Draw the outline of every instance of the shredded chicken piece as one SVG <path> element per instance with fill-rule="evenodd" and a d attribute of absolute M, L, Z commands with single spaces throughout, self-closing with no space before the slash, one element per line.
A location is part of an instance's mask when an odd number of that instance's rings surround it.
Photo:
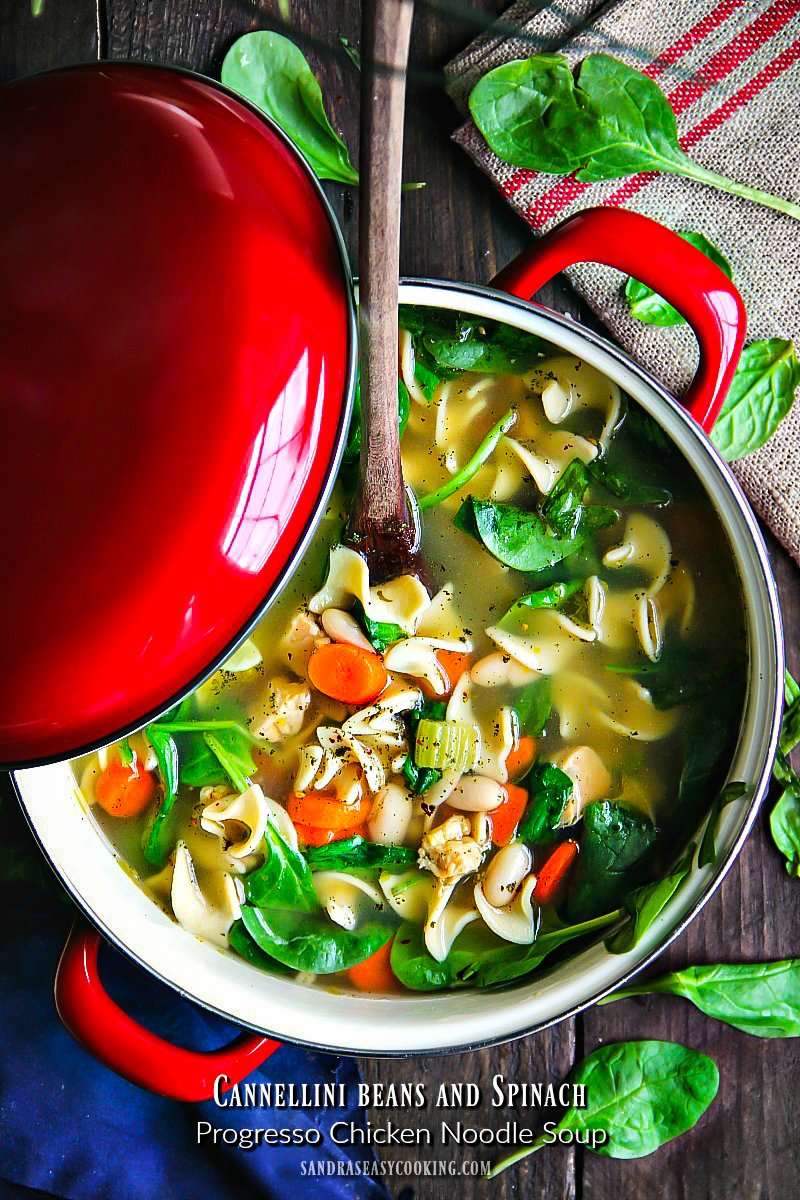
<path fill-rule="evenodd" d="M 281 742 L 299 733 L 303 724 L 305 713 L 311 703 L 311 694 L 308 686 L 304 683 L 290 679 L 285 676 L 276 676 L 268 682 L 266 692 L 259 702 L 253 715 L 251 730 L 255 736 L 263 738 L 271 742 Z"/>
<path fill-rule="evenodd" d="M 296 612 L 281 640 L 281 650 L 289 668 L 299 676 L 306 678 L 308 661 L 315 650 L 331 640 L 325 633 L 309 611 L 304 608 Z"/>
<path fill-rule="evenodd" d="M 420 868 L 430 870 L 438 879 L 454 879 L 477 871 L 482 863 L 483 847 L 471 835 L 471 823 L 466 816 L 454 815 L 423 836 L 418 859 Z"/>

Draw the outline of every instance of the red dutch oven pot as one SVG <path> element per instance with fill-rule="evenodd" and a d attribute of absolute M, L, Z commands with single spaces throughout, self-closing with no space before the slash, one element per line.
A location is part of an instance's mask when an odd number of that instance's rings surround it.
<path fill-rule="evenodd" d="M 18 707 L 0 706 L 0 744 L 7 759 L 59 757 L 140 726 L 214 671 L 249 631 L 289 577 L 322 511 L 339 463 L 355 380 L 352 290 L 336 226 L 309 169 L 270 121 L 217 85 L 180 72 L 125 65 L 55 73 L 19 87 L 15 104 L 35 133 L 37 96 L 96 85 L 112 146 L 120 126 L 159 143 L 152 150 L 152 182 L 164 205 L 173 241 L 162 253 L 158 205 L 125 229 L 105 228 L 90 280 L 102 281 L 100 296 L 78 295 L 81 314 L 101 315 L 107 344 L 89 360 L 99 373 L 88 400 L 64 376 L 63 363 L 85 363 L 69 338 L 82 333 L 56 318 L 77 299 L 69 279 L 54 268 L 24 290 L 29 301 L 5 382 L 15 385 L 14 365 L 36 353 L 37 303 L 52 319 L 41 393 L 23 393 L 15 445 L 22 458 L 8 469 L 26 504 L 35 496 L 31 475 L 45 488 L 54 470 L 71 499 L 67 515 L 51 500 L 41 509 L 42 537 L 66 577 L 84 573 L 97 595 L 95 628 L 74 604 L 45 643 L 63 669 L 56 697 L 36 678 Z M 280 1045 L 269 1033 L 343 1052 L 401 1054 L 479 1045 L 533 1031 L 580 1010 L 649 962 L 704 904 L 739 850 L 767 786 L 779 728 L 783 652 L 775 588 L 757 526 L 730 473 L 697 427 L 709 433 L 731 381 L 745 337 L 745 313 L 736 288 L 703 254 L 655 222 L 630 212 L 595 208 L 572 218 L 530 247 L 486 288 L 424 280 L 403 280 L 400 301 L 468 311 L 530 330 L 602 367 L 661 421 L 704 479 L 737 555 L 754 650 L 738 777 L 752 782 L 752 797 L 731 813 L 718 864 L 697 874 L 686 896 L 634 955 L 607 956 L 601 947 L 584 952 L 556 994 L 523 986 L 503 995 L 375 1001 L 315 993 L 319 1026 L 309 1033 L 302 1000 L 286 1005 L 286 984 L 219 955 L 220 992 L 226 970 L 251 973 L 230 984 L 227 1000 L 194 981 L 190 960 L 207 952 L 176 926 L 158 933 L 176 946 L 174 971 L 162 951 L 127 939 L 117 919 L 139 889 L 120 871 L 108 909 L 102 909 L 88 884 L 107 849 L 85 823 L 63 828 L 55 766 L 21 771 L 16 781 L 30 824 L 66 886 L 108 937 L 169 984 L 232 1020 L 265 1031 L 207 1055 L 171 1046 L 135 1023 L 105 993 L 96 968 L 100 934 L 78 926 L 65 949 L 56 980 L 56 1003 L 66 1026 L 97 1058 L 140 1086 L 186 1101 L 206 1098 L 220 1074 L 237 1083 Z M 603 263 L 647 282 L 684 314 L 698 337 L 701 363 L 683 404 L 690 415 L 615 347 L 528 299 L 556 273 L 583 260 Z M 174 167 L 161 125 L 140 127 L 138 110 L 159 105 L 168 112 L 169 137 L 200 177 L 203 206 L 178 218 L 173 187 L 162 197 L 161 173 Z M 17 597 L 4 598 L 4 620 L 28 641 L 49 616 L 38 597 L 28 613 Z M 123 267 L 142 253 L 144 292 L 131 295 L 118 261 L 120 239 L 127 245 Z M 136 351 L 148 327 L 159 344 L 156 372 L 136 371 Z M 91 188 L 104 186 L 123 212 L 120 180 L 102 168 L 82 181 Z M 85 99 L 78 96 L 61 126 L 67 156 L 75 122 L 91 118 Z M 46 568 L 11 533 L 25 570 L 46 583 Z M 97 665 L 70 699 L 65 692 L 69 671 L 88 660 Z M 94 486 L 76 488 L 61 459 L 71 453 Z M 62 172 L 79 208 L 83 187 L 68 162 Z M 0 305 L 14 310 L 7 273 L 0 276 Z M 122 555 L 136 578 L 110 578 Z M 7 131 L 8 103 L 0 106 L 0 150 Z M 67 403 L 79 409 L 75 425 L 62 412 Z M 20 151 L 18 170 L 38 170 Z M 45 447 L 39 441 L 46 420 L 53 423 Z M 14 233 L 0 220 L 7 251 Z M 34 658 L 37 672 L 47 669 L 43 651 Z M 57 260 L 60 246 L 54 232 L 48 246 Z M 80 856 L 69 839 L 87 838 Z M 78 244 L 93 250 L 82 225 Z M 123 175 L 126 153 L 112 155 Z M 142 449 L 163 436 L 158 452 Z M 58 543 L 68 525 L 69 547 Z"/>

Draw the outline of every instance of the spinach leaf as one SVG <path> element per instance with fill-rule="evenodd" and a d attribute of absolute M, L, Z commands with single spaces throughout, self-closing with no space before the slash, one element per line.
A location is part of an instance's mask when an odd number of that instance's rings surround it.
<path fill-rule="evenodd" d="M 465 500 L 454 519 L 456 526 L 482 543 L 489 552 L 502 563 L 521 571 L 537 572 L 551 566 L 574 553 L 584 542 L 584 531 L 580 530 L 574 537 L 562 537 L 551 531 L 539 514 L 523 510 L 509 504 L 481 500 L 471 496 Z"/>
<path fill-rule="evenodd" d="M 273 958 L 294 970 L 319 974 L 330 974 L 346 970 L 370 957 L 392 937 L 393 931 L 388 925 L 377 922 L 368 922 L 354 930 L 346 930 L 337 925 L 323 913 L 301 913 L 283 910 L 266 909 L 245 904 L 242 909 L 242 920 L 247 931 L 259 947 Z"/>
<path fill-rule="evenodd" d="M 648 689 L 656 708 L 663 710 L 686 704 L 712 694 L 719 694 L 736 688 L 739 671 L 735 664 L 727 663 L 721 666 L 713 666 L 697 649 L 673 641 L 665 646 L 661 656 L 656 662 L 642 662 L 605 664 L 605 669 L 615 674 L 629 676 Z"/>
<path fill-rule="evenodd" d="M 589 481 L 588 467 L 579 459 L 574 459 L 567 466 L 541 505 L 541 514 L 545 521 L 563 537 L 573 538 L 583 529 L 601 528 L 615 523 L 619 518 L 619 513 L 614 509 L 604 506 L 583 504 Z"/>
<path fill-rule="evenodd" d="M 176 833 L 171 815 L 177 793 L 179 770 L 178 752 L 174 737 L 165 730 L 163 723 L 155 723 L 146 727 L 146 733 L 157 760 L 162 792 L 161 797 L 145 826 L 142 837 L 142 852 L 148 863 L 160 869 L 165 865 L 168 857 L 175 845 Z"/>
<path fill-rule="evenodd" d="M 612 953 L 626 953 L 635 947 L 675 894 L 684 880 L 690 872 L 696 845 L 691 844 L 672 873 L 661 879 L 636 889 L 624 898 L 624 908 L 631 919 L 621 930 L 606 941 L 606 948 Z"/>
<path fill-rule="evenodd" d="M 492 428 L 481 442 L 475 452 L 460 470 L 453 475 L 446 483 L 434 491 L 418 498 L 418 509 L 423 511 L 440 503 L 459 490 L 466 486 L 489 458 L 499 442 L 515 422 L 517 415 L 515 409 L 509 409 L 504 415 Z"/>
<path fill-rule="evenodd" d="M 347 440 L 343 456 L 345 462 L 355 462 L 359 460 L 361 449 L 361 400 L 360 373 L 356 380 L 353 405 Z M 404 382 L 398 378 L 398 423 L 401 440 L 407 425 L 410 413 L 410 400 L 408 390 Z"/>
<path fill-rule="evenodd" d="M 685 318 L 667 301 L 647 285 L 629 276 L 625 286 L 625 295 L 632 315 L 642 322 L 663 327 L 686 324 Z M 695 232 L 681 232 L 678 236 L 705 254 L 731 279 L 733 270 L 728 260 L 703 234 Z"/>
<path fill-rule="evenodd" d="M 550 681 L 548 676 L 543 675 L 524 686 L 515 698 L 514 707 L 521 734 L 537 738 L 542 734 L 551 714 L 552 707 Z"/>
<path fill-rule="evenodd" d="M 229 946 L 237 953 L 252 964 L 262 969 L 283 974 L 290 974 L 290 969 L 261 949 L 249 934 L 243 922 L 240 918 L 232 926 L 228 935 Z"/>
<path fill-rule="evenodd" d="M 358 868 L 384 868 L 411 865 L 416 863 L 418 855 L 416 850 L 401 846 L 373 843 L 356 834 L 350 838 L 317 847 L 308 847 L 304 852 L 310 870 L 338 870 Z"/>
<path fill-rule="evenodd" d="M 332 128 L 325 112 L 321 90 L 302 52 L 288 39 L 273 31 L 256 31 L 240 37 L 226 54 L 221 71 L 222 83 L 245 97 L 271 117 L 303 154 L 318 177 L 353 185 L 358 183 L 358 173 L 352 165 L 345 144 Z"/>
<path fill-rule="evenodd" d="M 507 943 L 491 952 L 485 954 L 475 963 L 471 973 L 465 972 L 465 980 L 476 986 L 490 986 L 509 982 L 529 974 L 539 967 L 546 958 L 567 943 L 590 935 L 618 921 L 622 914 L 620 909 L 585 921 L 572 924 L 564 924 L 550 912 L 543 917 L 541 928 L 535 941 L 529 946 L 512 945 Z"/>
<path fill-rule="evenodd" d="M 601 1046 L 574 1068 L 568 1079 L 570 1086 L 585 1086 L 586 1105 L 581 1108 L 570 1106 L 553 1132 L 543 1134 L 530 1146 L 513 1153 L 492 1168 L 488 1178 L 495 1178 L 506 1168 L 555 1141 L 559 1132 L 586 1133 L 586 1147 L 609 1158 L 628 1159 L 644 1157 L 694 1126 L 715 1098 L 719 1084 L 719 1072 L 714 1062 L 703 1053 L 676 1044 L 653 1040 L 640 1040 Z M 592 1131 L 606 1133 L 605 1141 L 600 1145 L 592 1137 Z"/>
<path fill-rule="evenodd" d="M 124 738 L 118 744 L 117 748 L 119 753 L 120 761 L 123 765 L 128 766 L 133 763 L 133 753 L 128 739 Z"/>
<path fill-rule="evenodd" d="M 780 741 L 780 752 L 785 758 L 800 742 L 800 689 L 789 673 L 786 672 L 785 692 L 787 706 L 782 721 Z"/>
<path fill-rule="evenodd" d="M 550 842 L 560 834 L 558 827 L 573 790 L 572 780 L 567 774 L 551 763 L 541 762 L 533 767 L 527 779 L 530 798 L 517 830 L 517 839 L 536 845 Z"/>
<path fill-rule="evenodd" d="M 605 454 L 594 459 L 588 466 L 589 476 L 608 490 L 612 495 L 626 503 L 641 505 L 652 505 L 665 506 L 672 502 L 672 494 L 668 489 L 636 479 L 630 474 L 611 465 L 608 454 Z"/>
<path fill-rule="evenodd" d="M 447 704 L 441 701 L 426 700 L 418 709 L 412 710 L 405 715 L 405 721 L 408 745 L 411 749 L 403 768 L 403 773 L 412 791 L 419 795 L 441 779 L 442 771 L 434 767 L 419 767 L 414 758 L 417 730 L 421 720 L 441 721 L 445 719 Z"/>
<path fill-rule="evenodd" d="M 352 613 L 364 631 L 366 636 L 376 651 L 384 653 L 388 646 L 397 641 L 405 639 L 407 635 L 399 625 L 389 622 L 383 622 L 375 621 L 367 615 L 361 604 L 357 601 Z"/>
<path fill-rule="evenodd" d="M 543 54 L 504 64 L 487 73 L 472 90 L 468 103 L 475 123 L 493 151 L 507 163 L 545 173 L 562 174 L 577 172 L 579 181 L 594 182 L 649 171 L 675 173 L 800 218 L 800 206 L 723 177 L 692 162 L 680 148 L 675 115 L 659 86 L 639 71 L 604 53 L 587 55 L 575 81 L 566 58 L 557 54 Z"/>
<path fill-rule="evenodd" d="M 518 599 L 502 620 L 512 616 L 522 609 L 559 608 L 569 598 L 584 587 L 584 582 L 581 578 L 569 581 L 554 583 L 547 587 L 526 595 Z"/>
<path fill-rule="evenodd" d="M 286 843 L 272 823 L 268 822 L 265 832 L 263 849 L 266 856 L 263 865 L 246 876 L 244 883 L 246 900 L 250 905 L 267 907 L 271 910 L 290 910 L 310 912 L 320 908 L 308 863 L 305 858 Z"/>
<path fill-rule="evenodd" d="M 793 786 L 785 788 L 770 815 L 770 829 L 773 840 L 786 860 L 786 868 L 789 874 L 800 877 L 800 790 Z"/>
<path fill-rule="evenodd" d="M 568 899 L 567 912 L 572 921 L 586 920 L 619 904 L 626 892 L 639 883 L 651 849 L 656 839 L 656 829 L 652 822 L 641 813 L 626 809 L 610 801 L 597 801 L 584 808 L 584 833 L 577 867 Z"/>
<path fill-rule="evenodd" d="M 711 433 L 711 439 L 726 461 L 733 461 L 758 449 L 766 443 L 793 406 L 796 390 L 800 382 L 800 364 L 793 342 L 784 339 L 775 338 L 756 342 L 745 347 L 730 388 Z"/>
<path fill-rule="evenodd" d="M 186 736 L 186 749 L 180 754 L 180 782 L 187 786 L 200 787 L 230 782 L 242 793 L 249 785 L 249 779 L 257 769 L 252 757 L 252 738 L 246 730 L 232 728 Z"/>
<path fill-rule="evenodd" d="M 671 994 L 687 999 L 706 1015 L 754 1036 L 774 1038 L 800 1037 L 800 958 L 759 963 L 701 965 L 670 973 L 651 981 L 626 986 L 599 1002 L 605 1004 L 632 996 L 652 994 Z"/>
<path fill-rule="evenodd" d="M 713 801 L 702 838 L 698 860 L 698 866 L 702 868 L 713 863 L 716 858 L 716 835 L 720 816 L 723 809 L 729 804 L 742 798 L 748 791 L 747 785 L 742 782 L 730 782 L 720 791 Z"/>
<path fill-rule="evenodd" d="M 413 334 L 416 357 L 439 379 L 451 378 L 463 371 L 491 374 L 521 373 L 529 369 L 541 358 L 547 347 L 541 339 L 512 327 L 482 318 L 433 308 L 403 306 L 399 310 L 399 325 Z"/>

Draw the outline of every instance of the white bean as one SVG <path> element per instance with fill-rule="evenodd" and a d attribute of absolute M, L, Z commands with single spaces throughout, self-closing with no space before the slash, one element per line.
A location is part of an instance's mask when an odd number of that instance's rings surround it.
<path fill-rule="evenodd" d="M 491 812 L 502 804 L 506 795 L 505 789 L 494 780 L 484 776 L 475 774 L 463 776 L 448 798 L 448 803 L 455 809 L 466 812 Z"/>
<path fill-rule="evenodd" d="M 519 887 L 531 869 L 531 855 L 527 846 L 522 843 L 511 843 L 500 849 L 489 864 L 483 882 L 483 890 L 486 900 L 492 905 L 499 908 L 508 905 L 514 897 Z"/>
<path fill-rule="evenodd" d="M 376 794 L 368 821 L 368 829 L 370 837 L 373 841 L 384 844 L 401 845 L 406 841 L 413 816 L 413 800 L 407 789 L 391 782 Z"/>
<path fill-rule="evenodd" d="M 366 637 L 353 616 L 347 611 L 332 607 L 325 610 L 321 616 L 321 623 L 325 631 L 333 641 L 352 645 L 370 652 L 374 653 L 374 648 Z"/>
<path fill-rule="evenodd" d="M 536 672 L 516 661 L 507 654 L 499 652 L 494 652 L 481 659 L 471 669 L 470 676 L 473 682 L 480 687 L 506 686 L 519 687 L 529 682 L 536 676 Z"/>

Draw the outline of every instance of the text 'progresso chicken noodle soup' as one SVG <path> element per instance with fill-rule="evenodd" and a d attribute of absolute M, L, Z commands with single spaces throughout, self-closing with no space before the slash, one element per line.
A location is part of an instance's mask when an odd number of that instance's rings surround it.
<path fill-rule="evenodd" d="M 408 576 L 372 587 L 366 562 L 340 541 L 359 463 L 358 412 L 331 504 L 304 563 L 252 636 L 209 682 L 147 730 L 76 764 L 82 793 L 112 844 L 142 887 L 185 929 L 268 970 L 331 986 L 376 993 L 492 985 L 531 975 L 549 955 L 565 955 L 624 918 L 633 892 L 672 869 L 708 811 L 728 767 L 744 699 L 746 643 L 739 587 L 724 534 L 701 485 L 657 424 L 594 368 L 512 328 L 433 310 L 401 309 L 399 408 L 405 476 L 418 501 L 422 543 L 435 590 Z"/>

